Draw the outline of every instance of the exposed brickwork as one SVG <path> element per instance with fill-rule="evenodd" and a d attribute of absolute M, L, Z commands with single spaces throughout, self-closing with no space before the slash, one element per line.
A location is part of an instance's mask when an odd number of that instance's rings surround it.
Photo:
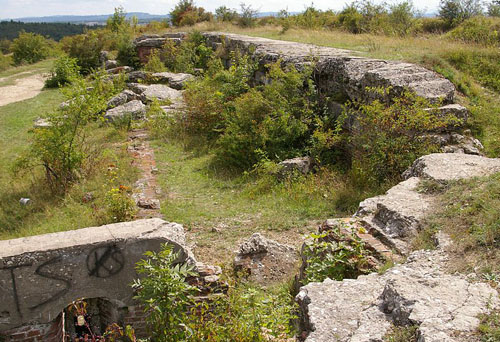
<path fill-rule="evenodd" d="M 136 337 L 141 338 L 145 338 L 149 336 L 147 336 L 146 321 L 146 315 L 144 311 L 144 306 L 140 305 L 133 306 L 129 306 L 124 318 L 124 326 L 130 325 L 135 329 Z"/>

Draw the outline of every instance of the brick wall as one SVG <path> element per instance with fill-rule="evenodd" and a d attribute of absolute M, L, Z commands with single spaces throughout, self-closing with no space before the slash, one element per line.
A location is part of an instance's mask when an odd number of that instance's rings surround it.
<path fill-rule="evenodd" d="M 136 337 L 140 338 L 144 338 L 148 337 L 146 327 L 146 320 L 145 322 L 146 315 L 144 312 L 144 307 L 141 305 L 137 305 L 133 306 L 129 306 L 124 318 L 124 326 L 130 325 L 135 329 Z"/>

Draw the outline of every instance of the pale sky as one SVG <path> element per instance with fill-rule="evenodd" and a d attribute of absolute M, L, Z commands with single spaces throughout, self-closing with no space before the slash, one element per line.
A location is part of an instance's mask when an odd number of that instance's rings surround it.
<path fill-rule="evenodd" d="M 127 12 L 144 12 L 154 14 L 167 14 L 176 4 L 178 0 L 0 0 L 0 18 L 38 17 L 42 16 L 59 15 L 79 15 L 108 14 L 113 12 L 115 7 L 123 6 Z M 219 0 L 195 0 L 196 4 L 212 12 L 221 5 L 225 5 L 231 8 L 239 9 L 240 2 L 248 4 L 262 12 L 278 11 L 282 9 L 287 9 L 291 12 L 296 11 L 303 11 L 305 7 L 311 4 L 311 0 L 247 0 L 243 1 Z M 346 3 L 352 3 L 348 0 L 314 0 L 314 7 L 322 9 L 330 9 L 339 10 L 343 8 Z M 420 10 L 431 12 L 435 11 L 439 4 L 439 0 L 414 0 L 415 6 Z M 397 2 L 396 0 L 390 0 L 386 2 L 392 3 Z M 375 0 L 376 4 L 382 2 L 382 0 Z"/>

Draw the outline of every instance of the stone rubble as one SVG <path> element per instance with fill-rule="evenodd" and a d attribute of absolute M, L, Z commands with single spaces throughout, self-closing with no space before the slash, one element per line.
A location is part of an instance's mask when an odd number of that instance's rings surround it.
<path fill-rule="evenodd" d="M 250 280 L 256 283 L 266 286 L 280 281 L 287 280 L 297 269 L 299 258 L 298 252 L 294 247 L 282 244 L 264 237 L 259 233 L 254 233 L 251 237 L 240 245 L 234 259 L 234 266 L 237 271 L 241 270 L 245 272 Z"/>
<path fill-rule="evenodd" d="M 421 228 L 422 222 L 432 211 L 436 202 L 436 194 L 428 193 L 419 189 L 420 180 L 443 182 L 489 175 L 500 171 L 500 159 L 464 154 L 437 153 L 418 158 L 404 175 L 407 179 L 390 189 L 386 194 L 367 199 L 361 202 L 353 218 L 342 220 L 328 220 L 319 231 L 326 231 L 335 225 L 346 224 L 357 229 L 358 235 L 379 260 L 398 260 L 397 254 L 409 256 L 407 261 L 390 269 L 384 274 L 373 273 L 341 281 L 326 280 L 321 283 L 311 283 L 302 287 L 296 298 L 301 308 L 302 328 L 309 333 L 304 342 L 340 341 L 345 342 L 381 342 L 393 325 L 418 325 L 418 342 L 454 342 L 475 341 L 472 336 L 479 323 L 478 315 L 491 309 L 500 308 L 498 293 L 486 283 L 472 283 L 463 275 L 446 273 L 447 254 L 445 250 L 452 242 L 442 233 L 436 235 L 440 248 L 435 251 L 419 251 L 410 253 L 409 243 L 413 235 Z"/>
<path fill-rule="evenodd" d="M 146 107 L 141 101 L 137 100 L 133 100 L 124 104 L 108 110 L 104 115 L 104 119 L 111 122 L 119 120 L 128 117 L 130 117 L 135 120 L 144 118 L 146 113 Z"/>

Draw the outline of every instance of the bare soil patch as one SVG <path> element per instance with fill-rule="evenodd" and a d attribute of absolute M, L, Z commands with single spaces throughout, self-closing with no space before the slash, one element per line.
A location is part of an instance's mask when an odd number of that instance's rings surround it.
<path fill-rule="evenodd" d="M 2 87 L 0 87 L 0 106 L 3 106 L 12 103 L 32 98 L 36 96 L 40 93 L 44 86 L 44 79 L 43 75 L 39 74 L 34 75 L 16 80 L 14 85 L 10 85 Z"/>

